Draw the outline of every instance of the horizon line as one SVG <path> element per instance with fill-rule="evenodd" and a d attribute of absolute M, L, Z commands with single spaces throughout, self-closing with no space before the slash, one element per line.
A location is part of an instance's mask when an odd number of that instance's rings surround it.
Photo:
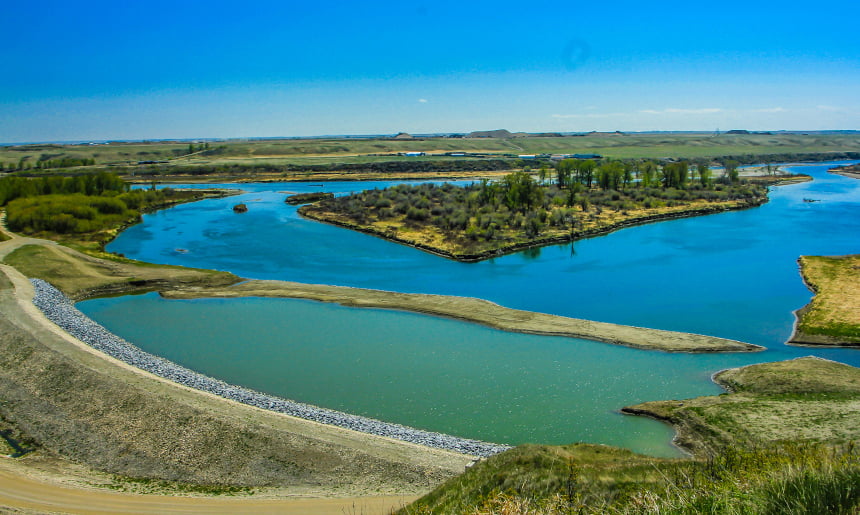
<path fill-rule="evenodd" d="M 151 138 L 51 140 L 19 142 L 0 142 L 0 146 L 47 145 L 45 144 L 62 145 L 104 144 L 117 143 L 143 143 L 172 142 L 183 143 L 194 142 L 270 140 L 334 139 L 367 139 L 390 138 L 404 133 L 416 138 L 439 138 L 460 135 L 466 136 L 476 132 L 485 132 L 506 131 L 508 129 L 491 129 L 489 130 L 457 131 L 413 134 L 402 131 L 390 133 L 364 134 L 336 134 L 289 136 L 247 136 L 225 137 Z M 733 129 L 725 131 L 711 130 L 654 130 L 632 131 L 617 130 L 613 131 L 538 131 L 534 132 L 516 131 L 507 131 L 513 134 L 521 134 L 538 136 L 546 134 L 557 134 L 561 136 L 572 136 L 596 134 L 706 134 L 723 135 L 733 131 L 741 131 L 745 129 Z M 814 130 L 792 129 L 776 129 L 774 130 L 748 130 L 746 135 L 761 135 L 769 133 L 804 133 L 808 134 L 817 133 L 859 133 L 860 129 L 818 129 Z M 732 135 L 745 135 L 743 132 Z"/>

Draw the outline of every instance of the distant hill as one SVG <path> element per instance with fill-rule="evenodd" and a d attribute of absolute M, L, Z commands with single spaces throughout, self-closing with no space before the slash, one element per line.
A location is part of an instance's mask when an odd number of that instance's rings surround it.
<path fill-rule="evenodd" d="M 603 132 L 593 131 L 585 134 L 587 135 L 585 136 L 623 136 L 626 134 L 620 131 L 608 132 Z"/>
<path fill-rule="evenodd" d="M 498 138 L 507 139 L 515 137 L 512 133 L 505 129 L 497 129 L 499 130 L 485 131 L 474 131 L 468 134 L 467 138 Z"/>
<path fill-rule="evenodd" d="M 398 140 L 407 140 L 416 139 L 411 135 L 409 134 L 404 132 L 401 132 L 394 136 L 393 139 Z"/>
<path fill-rule="evenodd" d="M 765 131 L 766 132 L 753 132 L 746 130 L 739 130 L 729 130 L 724 134 L 731 135 L 771 135 L 774 133 Z"/>

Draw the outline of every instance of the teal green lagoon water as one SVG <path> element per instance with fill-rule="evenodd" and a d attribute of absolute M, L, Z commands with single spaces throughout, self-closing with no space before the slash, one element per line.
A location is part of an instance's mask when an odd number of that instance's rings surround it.
<path fill-rule="evenodd" d="M 796 169 L 814 175 L 815 182 L 775 188 L 767 205 L 755 209 L 646 225 L 579 242 L 468 264 L 454 262 L 366 235 L 301 219 L 278 191 L 318 191 L 310 184 L 240 185 L 247 192 L 238 197 L 194 203 L 145 216 L 144 222 L 124 232 L 108 249 L 144 261 L 229 270 L 247 278 L 267 278 L 485 298 L 510 307 L 592 319 L 735 338 L 768 347 L 763 353 L 695 355 L 643 351 L 574 339 L 506 333 L 462 322 L 393 311 L 357 309 L 309 301 L 281 299 L 164 300 L 153 294 L 86 301 L 77 306 L 109 329 L 147 350 L 214 377 L 292 399 L 431 430 L 504 443 L 565 443 L 581 441 L 618 445 L 657 455 L 675 455 L 669 428 L 655 421 L 620 415 L 617 409 L 636 402 L 720 393 L 709 377 L 722 368 L 813 354 L 860 366 L 860 352 L 848 349 L 814 349 L 785 346 L 794 320 L 792 313 L 812 296 L 800 280 L 795 259 L 801 254 L 843 254 L 860 252 L 860 181 L 824 173 L 825 164 Z M 387 184 L 327 183 L 325 190 L 343 192 Z M 246 201 L 250 212 L 236 216 L 229 207 Z"/>

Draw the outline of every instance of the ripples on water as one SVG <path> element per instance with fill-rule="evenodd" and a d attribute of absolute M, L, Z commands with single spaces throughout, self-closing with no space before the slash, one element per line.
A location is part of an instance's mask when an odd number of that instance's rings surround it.
<path fill-rule="evenodd" d="M 815 176 L 814 182 L 775 188 L 767 205 L 754 209 L 646 225 L 579 242 L 468 264 L 454 262 L 355 232 L 301 219 L 279 191 L 319 191 L 308 184 L 242 184 L 243 196 L 194 203 L 145 216 L 144 223 L 127 230 L 107 248 L 144 261 L 229 270 L 241 276 L 486 298 L 510 307 L 620 323 L 717 335 L 763 345 L 770 349 L 758 354 L 682 355 L 641 351 L 577 340 L 504 333 L 464 323 L 404 313 L 351 309 L 306 301 L 270 299 L 166 301 L 154 295 L 95 300 L 78 304 L 85 312 L 143 348 L 220 378 L 291 398 L 433 430 L 506 443 L 587 441 L 613 444 L 661 455 L 671 454 L 669 429 L 657 422 L 616 414 L 618 408 L 635 402 L 719 393 L 708 377 L 721 368 L 814 354 L 860 366 L 860 352 L 855 350 L 794 348 L 783 344 L 792 331 L 793 315 L 811 296 L 800 280 L 795 259 L 802 254 L 838 255 L 858 252 L 860 181 L 825 173 L 826 164 L 795 169 Z M 325 190 L 343 193 L 361 188 L 384 187 L 386 183 L 327 183 Z M 250 211 L 238 216 L 229 208 L 243 201 Z"/>

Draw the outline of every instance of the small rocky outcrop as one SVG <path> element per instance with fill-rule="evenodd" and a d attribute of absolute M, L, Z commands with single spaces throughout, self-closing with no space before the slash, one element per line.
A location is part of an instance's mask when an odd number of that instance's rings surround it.
<path fill-rule="evenodd" d="M 248 211 L 248 208 L 246 204 L 242 203 L 235 205 L 232 208 L 234 212 L 239 213 L 244 213 Z"/>

